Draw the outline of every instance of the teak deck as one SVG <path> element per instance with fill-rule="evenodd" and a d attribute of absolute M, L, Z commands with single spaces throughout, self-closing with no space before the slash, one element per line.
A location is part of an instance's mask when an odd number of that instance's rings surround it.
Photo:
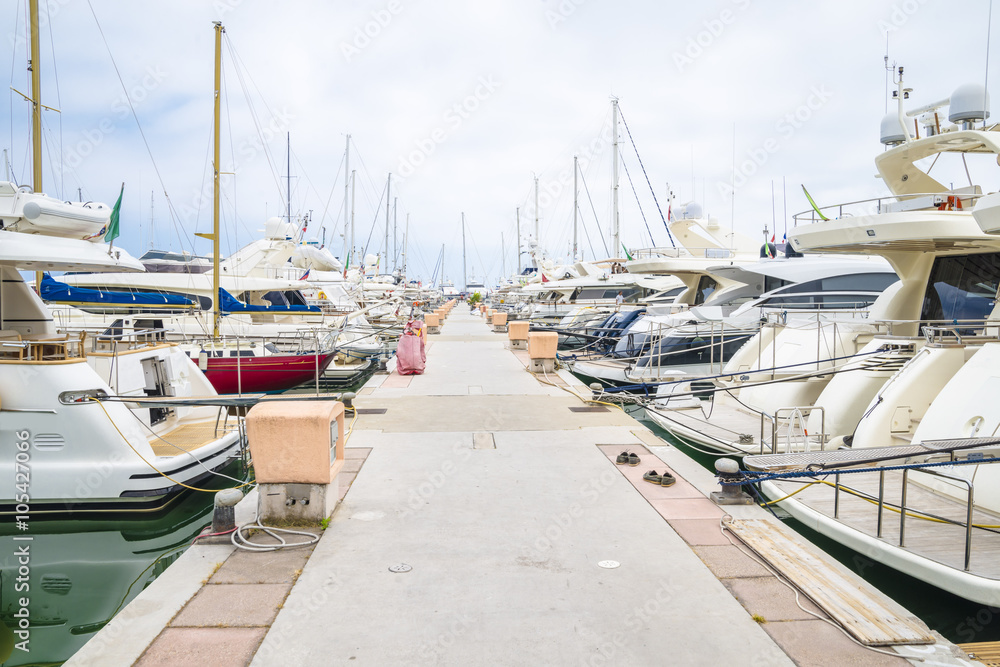
<path fill-rule="evenodd" d="M 189 452 L 217 439 L 216 426 L 215 420 L 185 424 L 159 435 L 150 436 L 150 444 L 156 456 L 175 456 L 183 452 Z"/>

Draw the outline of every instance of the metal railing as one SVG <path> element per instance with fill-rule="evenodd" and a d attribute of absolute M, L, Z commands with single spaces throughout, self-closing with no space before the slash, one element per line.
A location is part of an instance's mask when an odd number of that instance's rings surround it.
<path fill-rule="evenodd" d="M 926 207 L 905 210 L 937 210 L 939 206 L 946 205 L 956 202 L 961 202 L 961 210 L 969 210 L 976 199 L 985 196 L 979 193 L 948 191 L 931 193 L 915 193 L 903 195 L 890 195 L 842 203 L 818 208 L 819 212 L 830 217 L 877 215 L 882 214 L 887 206 L 892 203 L 903 203 L 924 197 L 931 197 Z M 816 210 L 810 209 L 793 215 L 794 224 L 821 222 L 822 220 Z M 849 208 L 860 207 L 867 204 L 867 209 L 858 213 L 852 212 Z"/>
<path fill-rule="evenodd" d="M 971 480 L 944 472 L 938 469 L 923 468 L 917 471 L 962 484 L 966 489 L 965 514 L 965 523 L 954 522 L 965 528 L 964 561 L 964 570 L 969 571 L 971 566 L 972 536 L 975 491 L 974 484 Z M 905 549 L 906 522 L 908 510 L 913 509 L 907 507 L 907 492 L 909 484 L 909 467 L 902 472 L 899 510 L 900 516 L 898 546 Z M 885 499 L 885 470 L 880 470 L 879 475 L 879 485 L 877 507 L 876 538 L 883 539 Z M 835 474 L 834 489 L 834 519 L 839 519 L 841 483 L 839 471 Z M 951 452 L 951 459 L 955 461 L 955 453 Z"/>
<path fill-rule="evenodd" d="M 806 420 L 811 413 L 817 410 L 820 414 L 820 432 L 816 442 L 819 447 L 819 451 L 825 451 L 828 443 L 828 435 L 825 430 L 825 409 L 821 406 L 793 406 L 775 409 L 774 415 L 761 411 L 760 430 L 760 454 L 765 454 L 766 435 L 765 422 L 770 423 L 770 453 L 774 454 L 779 453 L 777 446 L 780 428 L 783 422 L 786 424 L 786 438 L 788 445 L 782 453 L 790 453 L 794 451 L 811 452 L 812 439 L 810 441 L 806 428 Z M 801 449 L 792 449 L 791 431 L 793 418 L 797 420 L 802 429 Z M 782 412 L 788 413 L 788 417 L 782 418 Z"/>

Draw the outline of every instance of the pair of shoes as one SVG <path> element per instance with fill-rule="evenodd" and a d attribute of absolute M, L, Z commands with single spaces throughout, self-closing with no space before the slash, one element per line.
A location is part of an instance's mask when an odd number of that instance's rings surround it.
<path fill-rule="evenodd" d="M 675 477 L 670 472 L 665 470 L 661 475 L 654 470 L 651 470 L 643 474 L 643 479 L 651 483 L 666 487 L 673 485 L 676 481 Z"/>
<path fill-rule="evenodd" d="M 640 462 L 639 456 L 633 453 L 627 451 L 623 451 L 616 457 L 616 465 L 622 465 L 637 466 Z"/>

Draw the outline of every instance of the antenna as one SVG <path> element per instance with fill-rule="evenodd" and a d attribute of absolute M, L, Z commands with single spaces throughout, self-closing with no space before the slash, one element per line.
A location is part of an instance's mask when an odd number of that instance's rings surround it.
<path fill-rule="evenodd" d="M 990 0 L 989 6 L 987 28 L 986 52 L 984 82 L 984 94 L 983 109 L 986 109 L 988 94 L 988 75 L 989 55 L 992 15 L 992 0 Z M 985 130 L 986 124 L 986 120 L 984 117 L 983 122 L 983 127 Z"/>

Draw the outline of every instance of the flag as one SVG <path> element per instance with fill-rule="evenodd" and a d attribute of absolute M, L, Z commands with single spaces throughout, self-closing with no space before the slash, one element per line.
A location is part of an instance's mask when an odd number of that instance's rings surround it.
<path fill-rule="evenodd" d="M 111 242 L 120 235 L 119 228 L 120 209 L 122 201 L 124 186 L 123 182 L 119 196 L 112 210 L 108 226 L 104 237 L 104 241 Z"/>
<path fill-rule="evenodd" d="M 310 267 L 300 278 L 300 280 L 307 280 L 309 275 L 311 271 Z"/>
<path fill-rule="evenodd" d="M 545 275 L 544 272 L 541 273 L 542 281 L 540 282 L 544 283 L 549 282 L 549 281 Z"/>
<path fill-rule="evenodd" d="M 808 201 L 813 209 L 817 214 L 821 220 L 826 221 L 830 220 L 820 210 L 816 204 L 811 196 L 806 189 L 804 185 L 801 185 L 802 188 Z"/>
<path fill-rule="evenodd" d="M 626 247 L 622 243 L 622 247 L 625 252 L 626 257 L 629 262 L 633 259 Z"/>
<path fill-rule="evenodd" d="M 344 279 L 346 279 L 350 262 L 350 250 L 347 254 L 347 260 L 344 265 L 344 270 L 343 275 Z"/>
<path fill-rule="evenodd" d="M 772 237 L 769 242 L 765 241 L 765 250 L 768 258 L 774 258 L 775 254 L 774 255 L 774 250 L 775 234 L 772 234 Z"/>

